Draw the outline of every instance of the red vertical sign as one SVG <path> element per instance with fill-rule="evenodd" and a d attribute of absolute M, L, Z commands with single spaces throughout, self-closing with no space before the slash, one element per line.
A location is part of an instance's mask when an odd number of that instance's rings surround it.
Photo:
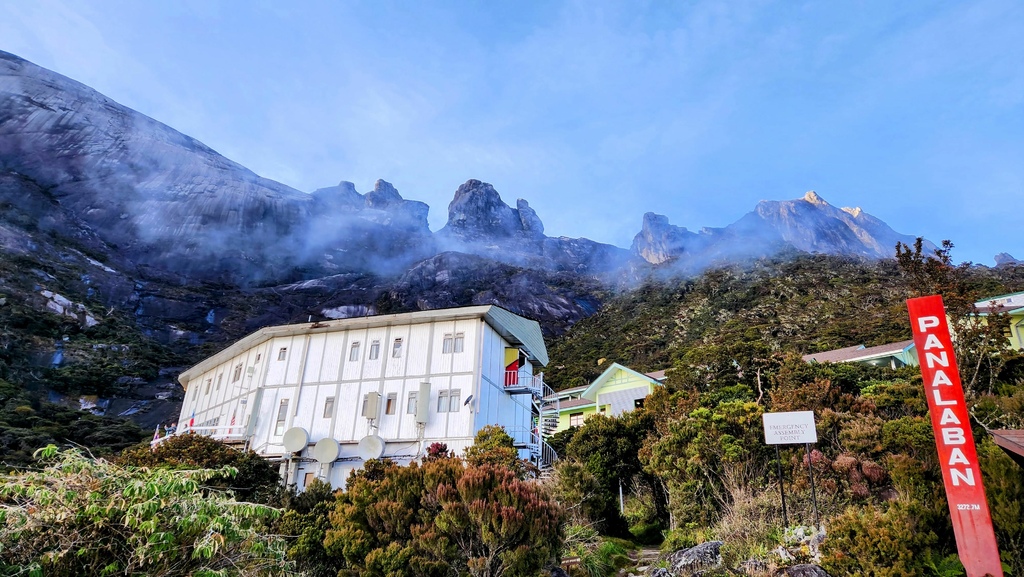
<path fill-rule="evenodd" d="M 982 482 L 980 468 L 963 391 L 941 296 L 929 296 L 907 300 L 910 317 L 938 452 L 949 507 L 960 559 L 969 577 L 1003 576 L 991 518 Z"/>

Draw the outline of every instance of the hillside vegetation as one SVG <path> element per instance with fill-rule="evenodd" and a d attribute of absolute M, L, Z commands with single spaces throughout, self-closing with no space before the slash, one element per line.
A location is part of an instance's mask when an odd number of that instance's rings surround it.
<path fill-rule="evenodd" d="M 985 326 L 968 321 L 971 301 L 1024 289 L 1024 267 L 991 269 L 951 263 L 951 243 L 929 255 L 919 244 L 890 261 L 864 261 L 822 256 L 803 256 L 711 270 L 695 278 L 652 281 L 610 300 L 600 312 L 577 325 L 551 346 L 552 364 L 547 378 L 560 389 L 589 382 L 613 361 L 643 371 L 671 368 L 665 385 L 639 410 L 620 418 L 593 417 L 555 439 L 564 457 L 557 468 L 555 488 L 579 525 L 599 527 L 603 532 L 657 541 L 664 534 L 668 550 L 714 540 L 723 540 L 722 554 L 731 567 L 751 558 L 767 569 L 809 560 L 819 562 L 834 575 L 961 575 L 920 373 L 913 367 L 896 370 L 848 364 L 807 364 L 798 355 L 859 344 L 876 345 L 911 338 L 905 300 L 913 296 L 942 293 L 958 334 L 956 346 L 998 541 L 1010 575 L 1024 574 L 1024 473 L 990 440 L 988 429 L 1024 427 L 1024 362 L 1004 336 L 1006 318 L 991 317 Z M 766 412 L 814 410 L 820 439 L 808 454 L 800 446 L 783 446 L 780 462 L 763 440 L 761 415 Z M 815 538 L 815 523 L 808 467 L 813 468 L 821 523 L 828 536 Z M 777 471 L 781 466 L 789 507 L 789 531 L 782 517 Z M 619 514 L 619 486 L 627 491 L 624 514 Z"/>
<path fill-rule="evenodd" d="M 613 361 L 643 372 L 670 368 L 678 364 L 700 364 L 701 358 L 721 354 L 748 360 L 789 352 L 804 354 L 861 344 L 872 346 L 911 338 L 905 300 L 915 294 L 911 281 L 894 260 L 873 260 L 796 253 L 708 270 L 699 276 L 664 279 L 651 278 L 607 301 L 598 313 L 574 325 L 565 335 L 549 343 L 550 362 L 545 379 L 558 390 L 590 383 Z M 1024 267 L 990 268 L 967 266 L 960 269 L 962 288 L 980 298 L 1024 289 Z"/>

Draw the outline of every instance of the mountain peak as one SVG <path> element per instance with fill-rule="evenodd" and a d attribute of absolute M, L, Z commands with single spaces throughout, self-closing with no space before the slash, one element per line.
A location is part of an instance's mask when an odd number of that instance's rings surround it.
<path fill-rule="evenodd" d="M 828 203 L 815 192 L 816 191 L 811 190 L 811 191 L 806 192 L 802 199 L 805 201 L 815 205 L 822 206 L 828 206 Z"/>
<path fill-rule="evenodd" d="M 853 217 L 856 218 L 860 217 L 863 212 L 861 207 L 857 207 L 851 208 L 847 207 L 843 207 L 841 210 L 849 214 Z"/>
<path fill-rule="evenodd" d="M 383 208 L 393 204 L 401 203 L 403 199 L 395 187 L 390 183 L 379 178 L 375 183 L 374 190 L 366 194 L 366 205 L 371 208 Z"/>

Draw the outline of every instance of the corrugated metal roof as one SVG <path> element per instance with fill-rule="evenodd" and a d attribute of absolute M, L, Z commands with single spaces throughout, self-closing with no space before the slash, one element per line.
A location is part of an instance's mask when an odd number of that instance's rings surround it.
<path fill-rule="evenodd" d="M 668 369 L 664 369 L 662 370 L 646 373 L 645 372 L 645 376 L 649 377 L 658 381 L 663 381 L 666 377 L 666 373 Z"/>
<path fill-rule="evenodd" d="M 559 402 L 559 410 L 582 407 L 587 406 L 594 405 L 595 401 L 589 399 L 581 398 L 576 399 L 572 399 Z"/>
<path fill-rule="evenodd" d="M 915 343 L 913 339 L 866 348 L 862 345 L 818 353 L 809 354 L 802 357 L 805 362 L 848 362 L 895 354 L 902 352 Z"/>
<path fill-rule="evenodd" d="M 522 346 L 531 359 L 546 366 L 548 358 L 540 327 L 537 322 L 519 316 L 495 305 L 478 306 L 441 309 L 386 315 L 378 315 L 317 322 L 266 327 L 246 336 L 180 374 L 178 380 L 186 389 L 190 380 L 217 365 L 251 348 L 276 337 L 334 332 L 346 330 L 372 328 L 395 325 L 417 324 L 427 322 L 481 318 L 513 344 Z"/>
<path fill-rule="evenodd" d="M 1024 431 L 1020 430 L 992 430 L 991 433 L 995 444 L 1000 447 L 1020 466 L 1024 468 Z"/>
<path fill-rule="evenodd" d="M 575 394 L 581 393 L 590 385 L 585 385 L 563 389 L 555 392 L 554 394 L 544 397 L 545 401 L 561 398 Z"/>
<path fill-rule="evenodd" d="M 978 314 L 982 315 L 986 315 L 994 313 L 1003 313 L 1016 316 L 1024 313 L 1024 307 L 1019 307 L 1015 305 L 1008 306 L 1002 305 L 989 306 L 991 305 L 977 306 L 976 304 L 975 308 Z"/>
<path fill-rule="evenodd" d="M 1014 293 L 1011 293 L 989 297 L 973 303 L 977 306 L 982 306 L 987 305 L 993 301 L 1009 301 L 1012 303 L 1019 301 L 1024 301 L 1024 292 L 1018 292 Z"/>
<path fill-rule="evenodd" d="M 543 366 L 547 365 L 549 361 L 542 333 L 539 324 L 535 321 L 524 318 L 500 307 L 490 306 L 485 316 L 491 320 L 490 325 L 508 340 L 522 344 L 529 355 Z"/>
<path fill-rule="evenodd" d="M 1024 456 L 1024 430 L 992 430 L 993 441 L 999 446 L 1009 451 L 1011 451 L 1021 456 Z"/>

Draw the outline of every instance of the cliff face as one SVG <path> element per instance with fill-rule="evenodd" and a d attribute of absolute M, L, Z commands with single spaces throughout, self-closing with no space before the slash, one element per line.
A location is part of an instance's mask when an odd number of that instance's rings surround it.
<path fill-rule="evenodd" d="M 584 274 L 600 274 L 614 271 L 626 263 L 630 253 L 617 247 L 583 238 L 545 237 L 543 223 L 525 199 L 518 199 L 515 209 L 506 204 L 492 185 L 471 178 L 458 188 L 448 210 L 448 222 L 437 234 L 439 246 L 445 249 L 482 256 L 508 264 L 552 271 L 568 271 Z"/>
<path fill-rule="evenodd" d="M 761 201 L 753 211 L 723 229 L 702 229 L 698 234 L 670 224 L 666 217 L 652 213 L 645 214 L 641 231 L 634 239 L 632 250 L 635 255 L 654 265 L 670 261 L 687 262 L 709 262 L 716 259 L 769 255 L 786 246 L 810 253 L 855 256 L 870 258 L 892 258 L 898 241 L 912 246 L 916 237 L 897 233 L 882 221 L 866 213 L 860 208 L 835 208 L 814 192 L 810 190 L 802 198 L 785 201 Z M 929 241 L 925 247 L 935 248 Z"/>
<path fill-rule="evenodd" d="M 288 267 L 314 267 L 327 263 L 339 268 L 359 268 L 362 262 L 338 262 L 337 252 L 366 248 L 367 236 L 391 236 L 388 245 L 420 246 L 420 237 L 428 236 L 425 204 L 404 202 L 389 184 L 381 183 L 359 203 L 353 197 L 326 200 L 328 194 L 308 195 L 255 174 L 199 142 L 141 114 L 120 105 L 88 87 L 0 51 L 0 170 L 33 185 L 22 191 L 12 191 L 3 199 L 19 207 L 42 206 L 37 191 L 42 190 L 45 199 L 73 214 L 110 247 L 138 264 L 193 277 L 241 282 L 264 281 L 285 277 Z"/>

